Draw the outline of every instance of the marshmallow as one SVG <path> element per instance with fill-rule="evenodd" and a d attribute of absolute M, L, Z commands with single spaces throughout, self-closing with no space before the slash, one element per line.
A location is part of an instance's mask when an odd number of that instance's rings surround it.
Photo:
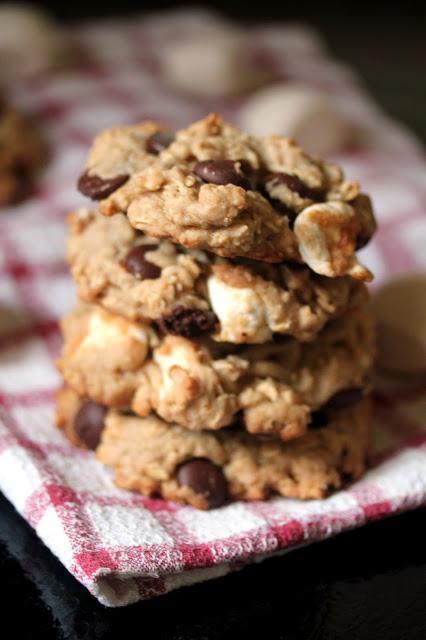
<path fill-rule="evenodd" d="M 240 112 L 240 127 L 251 133 L 257 135 L 281 134 L 293 138 L 310 153 L 321 155 L 331 153 L 340 149 L 350 138 L 350 129 L 326 95 L 318 90 L 294 85 L 277 84 L 259 91 L 250 98 Z"/>
<path fill-rule="evenodd" d="M 209 276 L 207 283 L 211 307 L 219 319 L 221 327 L 220 334 L 221 341 L 240 342 L 242 336 L 250 336 L 252 342 L 262 342 L 271 339 L 272 333 L 268 325 L 268 320 L 265 316 L 265 310 L 263 302 L 252 288 L 236 287 L 231 286 L 215 276 Z"/>
<path fill-rule="evenodd" d="M 360 225 L 354 208 L 347 203 L 330 201 L 325 203 L 317 203 L 307 207 L 297 216 L 294 226 L 294 232 L 299 244 L 299 250 L 305 262 L 317 273 L 330 277 L 350 275 L 355 279 L 366 281 L 371 281 L 372 275 L 368 269 L 358 262 L 355 252 L 356 246 L 356 234 Z"/>
<path fill-rule="evenodd" d="M 51 67 L 55 60 L 58 50 L 58 41 L 55 27 L 49 16 L 39 9 L 28 5 L 7 4 L 0 6 L 0 55 L 1 65 L 0 76 L 5 77 L 12 77 L 16 74 L 30 74 L 45 70 Z"/>
<path fill-rule="evenodd" d="M 163 73 L 166 81 L 179 89 L 194 93 L 207 98 L 212 98 L 240 92 L 252 87 L 262 81 L 260 74 L 249 69 L 244 60 L 244 48 L 243 35 L 236 29 L 229 26 L 220 30 L 215 27 L 209 32 L 194 35 L 165 45 L 161 49 L 160 56 Z"/>

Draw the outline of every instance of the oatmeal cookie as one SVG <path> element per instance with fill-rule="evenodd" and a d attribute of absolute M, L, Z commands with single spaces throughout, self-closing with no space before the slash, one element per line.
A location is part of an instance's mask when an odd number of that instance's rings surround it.
<path fill-rule="evenodd" d="M 45 161 L 46 151 L 34 124 L 12 107 L 0 99 L 0 207 L 14 204 L 25 198 L 30 191 L 37 173 Z"/>
<path fill-rule="evenodd" d="M 174 140 L 145 168 L 130 174 L 119 161 L 111 169 L 111 176 L 126 177 L 100 204 L 100 211 L 107 216 L 124 211 L 134 227 L 153 237 L 171 240 L 188 248 L 207 250 L 224 257 L 240 256 L 268 262 L 291 260 L 305 262 L 316 272 L 329 277 L 348 275 L 358 280 L 370 280 L 372 275 L 356 258 L 356 250 L 372 236 L 375 230 L 375 221 L 369 198 L 361 193 L 357 182 L 346 181 L 340 168 L 309 156 L 290 139 L 279 136 L 253 137 L 226 123 L 215 113 L 206 118 L 177 133 Z"/>
<path fill-rule="evenodd" d="M 169 136 L 166 128 L 159 124 L 150 121 L 146 121 L 135 125 L 112 128 L 108 129 L 95 138 L 86 163 L 86 167 L 78 182 L 78 188 L 85 195 L 94 200 L 98 200 L 106 198 L 128 180 L 130 176 L 143 170 L 151 165 L 160 151 L 168 144 Z"/>
<path fill-rule="evenodd" d="M 264 500 L 274 493 L 287 497 L 306 499 L 322 498 L 348 481 L 358 479 L 365 470 L 370 438 L 370 402 L 368 396 L 352 407 L 330 409 L 320 423 L 303 437 L 293 442 L 283 443 L 278 440 L 266 440 L 244 433 L 239 426 L 215 432 L 190 432 L 175 424 L 167 423 L 152 414 L 144 418 L 111 410 L 81 398 L 72 390 L 65 388 L 58 394 L 57 423 L 71 441 L 78 446 L 94 450 L 99 460 L 113 468 L 116 482 L 120 487 L 153 496 L 160 496 L 203 509 L 219 507 L 230 500 Z"/>
<path fill-rule="evenodd" d="M 99 307 L 91 309 L 81 305 L 72 313 L 62 319 L 61 325 L 65 340 L 62 357 L 57 361 L 57 366 L 70 386 L 97 401 L 114 406 L 125 406 L 129 404 L 137 387 L 139 374 L 150 352 L 151 345 L 156 344 L 156 337 L 149 325 L 136 324 L 106 311 Z"/>
<path fill-rule="evenodd" d="M 191 338 L 208 333 L 217 341 L 236 343 L 261 343 L 272 339 L 274 333 L 290 335 L 302 341 L 312 340 L 328 321 L 364 301 L 366 294 L 365 285 L 349 277 L 329 278 L 318 275 L 302 265 L 290 264 L 271 265 L 246 259 L 233 260 L 221 259 L 208 252 L 180 249 L 173 243 L 151 239 L 134 229 L 122 213 L 108 219 L 88 208 L 80 208 L 69 216 L 71 232 L 68 244 L 68 257 L 73 278 L 77 282 L 79 296 L 87 302 L 100 304 L 109 310 L 136 321 L 156 320 L 164 331 Z"/>
<path fill-rule="evenodd" d="M 314 343 L 301 343 L 288 337 L 265 345 L 250 345 L 243 348 L 206 339 L 197 341 L 170 335 L 159 339 L 147 325 L 137 325 L 98 307 L 84 306 L 63 319 L 64 343 L 63 356 L 58 365 L 67 383 L 82 395 L 109 406 L 130 406 L 138 415 L 145 416 L 154 411 L 166 421 L 175 422 L 190 430 L 214 430 L 231 425 L 238 417 L 248 432 L 274 434 L 285 440 L 300 437 L 315 418 L 314 413 L 325 405 L 338 402 L 346 404 L 345 395 L 349 394 L 349 404 L 361 398 L 374 355 L 374 335 L 372 319 L 361 310 L 329 323 Z"/>

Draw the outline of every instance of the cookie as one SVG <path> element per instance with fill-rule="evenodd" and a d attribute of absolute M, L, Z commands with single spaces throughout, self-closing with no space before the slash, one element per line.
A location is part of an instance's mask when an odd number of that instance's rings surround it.
<path fill-rule="evenodd" d="M 108 406 L 130 406 L 138 415 L 145 416 L 154 411 L 166 421 L 175 422 L 190 430 L 216 430 L 229 425 L 239 418 L 246 430 L 252 433 L 274 434 L 285 440 L 300 437 L 315 418 L 313 413 L 331 402 L 345 402 L 345 395 L 350 391 L 359 399 L 367 382 L 374 355 L 374 330 L 371 318 L 361 309 L 328 324 L 314 343 L 301 343 L 289 337 L 263 345 L 249 345 L 243 348 L 206 339 L 197 341 L 170 335 L 159 338 L 148 325 L 138 325 L 98 307 L 88 305 L 79 308 L 63 320 L 64 344 L 63 356 L 58 364 L 66 382 L 80 394 Z M 349 392 L 349 404 L 353 401 Z"/>
<path fill-rule="evenodd" d="M 136 321 L 155 320 L 167 332 L 191 338 L 208 333 L 216 341 L 236 343 L 261 343 L 272 339 L 274 333 L 290 335 L 302 341 L 312 340 L 329 320 L 360 304 L 366 297 L 366 286 L 349 277 L 331 278 L 320 276 L 303 266 L 287 264 L 275 265 L 242 259 L 234 261 L 219 258 L 210 253 L 180 249 L 172 243 L 152 239 L 135 230 L 122 213 L 109 219 L 87 208 L 80 208 L 69 216 L 71 231 L 68 244 L 68 257 L 73 278 L 77 282 L 79 296 L 87 302 L 100 304 L 109 310 Z"/>
<path fill-rule="evenodd" d="M 177 133 L 174 139 L 148 167 L 133 174 L 125 182 L 120 179 L 130 173 L 121 161 L 110 167 L 110 175 L 119 178 L 120 186 L 100 202 L 100 211 L 107 216 L 124 211 L 134 227 L 153 237 L 170 240 L 191 249 L 207 250 L 224 257 L 245 257 L 273 263 L 288 260 L 303 261 L 317 273 L 330 277 L 347 275 L 360 280 L 370 280 L 373 276 L 356 258 L 356 250 L 368 242 L 375 230 L 375 221 L 369 198 L 360 192 L 358 183 L 344 180 L 342 172 L 338 167 L 310 157 L 290 139 L 278 136 L 256 137 L 246 134 L 226 123 L 215 113 Z"/>
<path fill-rule="evenodd" d="M 58 393 L 57 412 L 57 424 L 73 444 L 88 449 L 96 450 L 96 456 L 101 462 L 112 467 L 118 486 L 152 496 L 160 496 L 202 509 L 219 507 L 230 500 L 263 500 L 275 493 L 285 497 L 308 499 L 322 498 L 352 480 L 358 479 L 365 470 L 370 441 L 371 409 L 368 395 L 351 408 L 336 408 L 329 410 L 323 421 L 301 438 L 292 442 L 284 443 L 274 439 L 267 440 L 244 433 L 239 426 L 216 432 L 190 432 L 173 423 L 167 423 L 153 414 L 143 418 L 113 410 L 89 402 L 65 387 Z"/>
<path fill-rule="evenodd" d="M 56 393 L 56 408 L 55 421 L 57 426 L 64 431 L 67 438 L 77 447 L 94 450 L 99 445 L 108 409 L 105 405 L 81 398 L 76 392 L 69 387 L 64 386 Z"/>
<path fill-rule="evenodd" d="M 145 169 L 153 163 L 156 157 L 163 147 L 167 138 L 167 130 L 159 124 L 149 121 L 134 125 L 119 127 L 109 129 L 97 136 L 94 141 L 87 160 L 85 171 L 79 178 L 78 187 L 83 194 L 94 200 L 99 200 L 107 197 L 128 180 L 130 176 Z"/>
<path fill-rule="evenodd" d="M 14 204 L 19 202 L 27 196 L 31 190 L 36 175 L 45 160 L 45 150 L 34 124 L 20 113 L 0 99 L 0 207 Z"/>
<path fill-rule="evenodd" d="M 125 406 L 130 403 L 138 383 L 140 371 L 150 353 L 151 344 L 155 344 L 156 337 L 149 325 L 136 324 L 98 308 L 89 310 L 84 307 L 78 307 L 73 313 L 63 318 L 61 324 L 65 342 L 62 360 L 57 363 L 65 378 L 72 387 L 96 400 L 115 406 Z"/>

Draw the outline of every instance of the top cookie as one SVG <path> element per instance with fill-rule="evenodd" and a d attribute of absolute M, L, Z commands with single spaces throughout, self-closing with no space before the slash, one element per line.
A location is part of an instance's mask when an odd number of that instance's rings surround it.
<path fill-rule="evenodd" d="M 307 263 L 315 273 L 331 277 L 349 275 L 356 279 L 367 281 L 373 276 L 357 259 L 355 251 L 366 244 L 374 233 L 376 225 L 370 201 L 356 182 L 346 181 L 340 168 L 310 157 L 290 139 L 278 136 L 253 137 L 226 123 L 215 113 L 177 133 L 172 142 L 160 127 L 148 136 L 143 128 L 156 126 L 151 123 L 106 132 L 96 140 L 90 153 L 86 173 L 79 181 L 80 190 L 95 199 L 101 199 L 100 210 L 105 215 L 126 212 L 132 225 L 152 237 L 168 239 L 189 248 L 207 250 L 224 257 L 245 257 L 268 262 L 297 261 Z M 96 180 L 98 188 L 94 190 L 85 188 L 87 175 Z M 139 154 L 135 153 L 135 132 L 142 130 Z"/>

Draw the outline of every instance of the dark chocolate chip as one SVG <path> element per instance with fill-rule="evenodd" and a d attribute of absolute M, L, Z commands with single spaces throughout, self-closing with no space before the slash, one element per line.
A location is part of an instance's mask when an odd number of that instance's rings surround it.
<path fill-rule="evenodd" d="M 298 214 L 297 212 L 291 209 L 281 201 L 277 199 L 269 197 L 267 193 L 266 196 L 273 207 L 276 211 L 282 215 L 287 216 L 290 230 L 293 230 L 295 221 Z"/>
<path fill-rule="evenodd" d="M 243 161 L 225 160 L 209 160 L 205 161 L 197 162 L 193 169 L 194 173 L 200 178 L 206 182 L 221 185 L 232 184 L 247 189 L 254 189 L 255 173 L 247 162 Z"/>
<path fill-rule="evenodd" d="M 354 405 L 361 401 L 363 397 L 363 389 L 360 387 L 352 387 L 340 391 L 331 397 L 323 407 L 324 411 L 341 409 L 349 407 Z"/>
<path fill-rule="evenodd" d="M 170 146 L 175 138 L 171 131 L 158 131 L 146 140 L 146 150 L 156 156 Z"/>
<path fill-rule="evenodd" d="M 254 437 L 259 441 L 264 442 L 280 441 L 279 436 L 276 435 L 278 434 L 264 432 L 266 433 L 262 433 L 252 434 L 250 435 Z"/>
<path fill-rule="evenodd" d="M 86 401 L 80 408 L 74 418 L 74 429 L 76 434 L 85 445 L 90 449 L 96 449 L 99 443 L 102 431 L 103 431 L 105 418 L 108 408 L 101 404 L 91 401 Z"/>
<path fill-rule="evenodd" d="M 170 312 L 162 316 L 159 325 L 163 332 L 188 338 L 197 337 L 214 330 L 217 319 L 216 315 L 212 312 L 194 308 L 188 308 L 181 306 L 177 306 Z"/>
<path fill-rule="evenodd" d="M 146 142 L 146 148 L 149 153 L 156 155 L 160 153 L 165 149 L 172 143 L 174 139 L 174 135 L 172 132 L 164 131 L 159 131 L 148 138 Z"/>
<path fill-rule="evenodd" d="M 161 275 L 161 269 L 156 265 L 146 260 L 145 255 L 146 252 L 158 248 L 154 245 L 138 245 L 130 250 L 123 261 L 123 265 L 126 270 L 140 280 L 149 279 L 158 279 Z"/>
<path fill-rule="evenodd" d="M 311 420 L 309 426 L 312 429 L 320 429 L 324 427 L 328 424 L 328 418 L 326 413 L 322 410 L 318 410 L 311 413 Z"/>
<path fill-rule="evenodd" d="M 193 458 L 179 466 L 176 474 L 177 480 L 180 486 L 188 486 L 197 494 L 203 496 L 206 500 L 209 508 L 217 508 L 224 504 L 228 498 L 228 492 L 227 483 L 223 474 L 222 469 L 209 460 L 204 458 Z"/>
<path fill-rule="evenodd" d="M 371 238 L 371 236 L 362 233 L 357 236 L 356 245 L 356 251 L 360 250 L 368 244 Z"/>
<path fill-rule="evenodd" d="M 22 161 L 16 160 L 10 168 L 10 172 L 13 173 L 14 177 L 16 180 L 16 186 L 15 190 L 11 195 L 9 203 L 12 204 L 17 204 L 26 198 L 30 196 L 33 185 L 30 166 L 26 165 L 22 159 Z"/>
<path fill-rule="evenodd" d="M 312 189 L 305 184 L 298 176 L 282 172 L 270 172 L 272 173 L 267 173 L 262 176 L 262 181 L 266 186 L 266 183 L 271 182 L 277 184 L 283 184 L 289 188 L 292 191 L 298 194 L 303 198 L 307 198 L 316 201 L 323 199 L 324 195 L 323 191 L 319 189 Z"/>
<path fill-rule="evenodd" d="M 78 181 L 78 190 L 84 195 L 94 200 L 100 200 L 106 198 L 125 183 L 129 179 L 129 175 L 120 175 L 110 178 L 104 179 L 98 176 L 89 174 L 85 171 L 80 177 Z"/>

